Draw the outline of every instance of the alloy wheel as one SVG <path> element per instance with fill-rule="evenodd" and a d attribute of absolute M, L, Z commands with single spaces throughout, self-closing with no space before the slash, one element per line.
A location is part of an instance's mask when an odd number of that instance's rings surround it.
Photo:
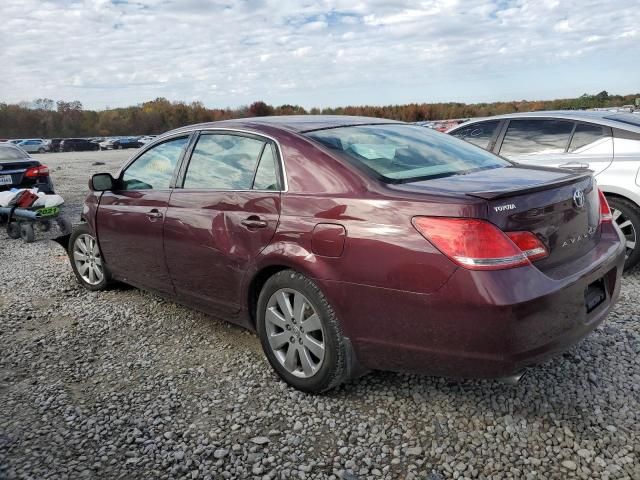
<path fill-rule="evenodd" d="M 73 259 L 78 272 L 84 281 L 91 285 L 96 285 L 100 283 L 104 280 L 104 270 L 101 256 L 96 239 L 88 234 L 81 234 L 76 239 L 73 246 Z"/>
<path fill-rule="evenodd" d="M 287 288 L 277 290 L 270 298 L 266 306 L 265 325 L 269 346 L 280 364 L 292 375 L 302 378 L 309 378 L 316 374 L 321 367 L 325 356 L 325 334 L 322 322 L 316 310 L 308 299 L 299 291 Z"/>
<path fill-rule="evenodd" d="M 630 219 L 626 217 L 622 211 L 614 208 L 612 208 L 612 213 L 613 219 L 622 232 L 625 237 L 626 241 L 626 258 L 628 258 L 632 253 L 636 246 L 637 240 L 637 232 L 635 226 Z"/>

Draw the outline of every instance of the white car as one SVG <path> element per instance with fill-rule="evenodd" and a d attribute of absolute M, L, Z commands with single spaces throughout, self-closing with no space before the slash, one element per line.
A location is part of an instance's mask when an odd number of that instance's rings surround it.
<path fill-rule="evenodd" d="M 156 135 L 147 135 L 139 138 L 138 137 L 138 142 L 144 145 L 152 141 L 156 138 Z"/>
<path fill-rule="evenodd" d="M 50 146 L 48 142 L 42 139 L 25 139 L 16 144 L 29 153 L 44 153 L 50 151 Z"/>
<path fill-rule="evenodd" d="M 547 167 L 586 168 L 594 170 L 600 190 L 604 192 L 611 207 L 616 221 L 626 238 L 627 254 L 626 269 L 640 262 L 640 247 L 638 243 L 640 232 L 640 114 L 605 111 L 550 111 L 546 112 L 518 113 L 471 120 L 449 130 L 448 133 L 518 163 Z"/>

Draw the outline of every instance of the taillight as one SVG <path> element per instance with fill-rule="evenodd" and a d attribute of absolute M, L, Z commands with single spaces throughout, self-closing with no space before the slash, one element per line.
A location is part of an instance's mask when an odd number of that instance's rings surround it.
<path fill-rule="evenodd" d="M 511 232 L 506 234 L 490 222 L 477 219 L 433 217 L 414 217 L 412 223 L 417 230 L 439 250 L 457 264 L 465 268 L 475 270 L 494 270 L 512 268 L 529 264 L 530 262 L 547 256 L 548 252 L 546 248 L 538 238 L 531 232 Z"/>
<path fill-rule="evenodd" d="M 599 188 L 598 190 L 599 194 L 600 210 L 600 223 L 607 222 L 612 222 L 613 218 L 611 210 L 604 194 Z"/>
<path fill-rule="evenodd" d="M 536 235 L 531 232 L 525 231 L 519 231 L 517 232 L 506 232 L 506 234 L 513 242 L 527 257 L 531 261 L 535 261 L 547 257 L 549 253 L 546 247 Z"/>
<path fill-rule="evenodd" d="M 25 177 L 32 178 L 40 176 L 48 176 L 49 174 L 49 170 L 47 166 L 46 165 L 42 165 L 40 166 L 32 167 L 26 170 L 26 171 L 24 175 Z"/>

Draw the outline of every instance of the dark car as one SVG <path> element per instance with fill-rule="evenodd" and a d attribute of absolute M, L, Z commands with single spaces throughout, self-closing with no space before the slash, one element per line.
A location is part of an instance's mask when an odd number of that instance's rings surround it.
<path fill-rule="evenodd" d="M 135 148 L 139 148 L 144 144 L 136 138 L 130 137 L 132 138 L 126 138 L 108 139 L 104 140 L 99 143 L 101 150 L 120 149 Z"/>
<path fill-rule="evenodd" d="M 50 151 L 53 152 L 59 152 L 60 150 L 60 144 L 63 139 L 61 138 L 54 138 L 50 140 Z"/>
<path fill-rule="evenodd" d="M 51 180 L 48 167 L 33 158 L 24 150 L 10 143 L 0 143 L 0 191 L 4 191 L 13 188 L 31 188 L 36 187 L 41 191 L 47 193 L 54 193 L 52 180 Z"/>
<path fill-rule="evenodd" d="M 257 331 L 269 363 L 286 382 L 304 391 L 323 391 L 368 369 L 415 371 L 448 376 L 477 377 L 509 377 L 575 344 L 604 320 L 618 296 L 625 255 L 620 232 L 612 222 L 611 213 L 590 172 L 517 165 L 453 137 L 416 126 L 386 120 L 357 117 L 292 116 L 236 120 L 190 126 L 169 132 L 143 148 L 113 177 L 109 174 L 94 175 L 82 215 L 84 222 L 68 239 L 72 267 L 81 285 L 91 290 L 103 289 L 112 279 L 147 289 Z"/>
<path fill-rule="evenodd" d="M 59 147 L 59 152 L 82 151 L 94 151 L 99 150 L 99 145 L 91 140 L 78 138 L 71 138 L 69 139 L 64 139 L 60 142 Z"/>
<path fill-rule="evenodd" d="M 139 148 L 143 145 L 139 142 L 138 138 L 128 137 L 130 138 L 124 138 L 116 139 L 113 144 L 113 148 L 116 149 Z"/>

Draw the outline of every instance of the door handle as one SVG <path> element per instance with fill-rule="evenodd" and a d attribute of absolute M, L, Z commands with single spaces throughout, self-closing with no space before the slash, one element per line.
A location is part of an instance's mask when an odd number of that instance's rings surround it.
<path fill-rule="evenodd" d="M 267 222 L 263 220 L 260 220 L 259 217 L 252 216 L 245 219 L 240 222 L 244 226 L 250 229 L 264 228 L 267 227 Z"/>
<path fill-rule="evenodd" d="M 157 219 L 162 218 L 163 214 L 157 209 L 152 209 L 152 210 L 146 213 L 147 217 L 151 219 Z"/>
<path fill-rule="evenodd" d="M 576 162 L 570 162 L 559 165 L 561 167 L 567 168 L 582 169 L 586 169 L 590 168 L 588 163 Z"/>

